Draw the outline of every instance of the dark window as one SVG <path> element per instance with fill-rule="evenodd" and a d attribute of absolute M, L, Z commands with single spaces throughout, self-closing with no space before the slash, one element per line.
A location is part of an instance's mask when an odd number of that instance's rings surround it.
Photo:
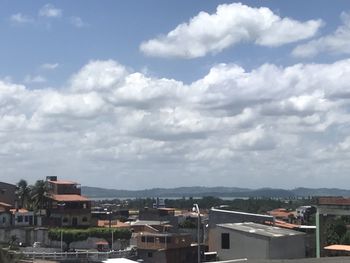
<path fill-rule="evenodd" d="M 171 243 L 171 237 L 167 236 L 169 237 L 166 237 L 166 243 Z"/>
<path fill-rule="evenodd" d="M 153 236 L 147 236 L 146 238 L 147 242 L 154 243 L 155 240 Z"/>
<path fill-rule="evenodd" d="M 3 223 L 6 223 L 6 219 L 7 218 L 3 217 Z"/>
<path fill-rule="evenodd" d="M 63 223 L 68 223 L 68 218 L 64 217 L 66 218 L 63 218 Z"/>
<path fill-rule="evenodd" d="M 19 216 L 18 215 L 17 220 L 19 223 L 23 222 L 23 216 Z"/>
<path fill-rule="evenodd" d="M 165 237 L 160 237 L 159 240 L 160 243 L 165 243 Z"/>
<path fill-rule="evenodd" d="M 153 257 L 153 256 L 152 252 L 148 252 L 148 257 Z"/>
<path fill-rule="evenodd" d="M 25 222 L 28 222 L 29 220 L 28 216 L 25 216 L 24 219 Z"/>
<path fill-rule="evenodd" d="M 221 236 L 221 248 L 224 249 L 230 249 L 230 237 L 229 233 L 222 233 Z"/>
<path fill-rule="evenodd" d="M 83 217 L 82 220 L 82 222 L 87 222 L 87 220 L 88 222 L 87 217 Z"/>
<path fill-rule="evenodd" d="M 145 236 L 142 236 L 141 238 L 141 242 L 145 242 Z"/>

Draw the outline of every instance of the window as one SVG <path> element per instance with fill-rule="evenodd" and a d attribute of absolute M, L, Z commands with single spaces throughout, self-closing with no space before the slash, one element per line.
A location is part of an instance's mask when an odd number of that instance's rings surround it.
<path fill-rule="evenodd" d="M 63 218 L 63 223 L 68 223 L 68 218 L 64 217 L 66 218 Z"/>
<path fill-rule="evenodd" d="M 142 236 L 141 238 L 141 242 L 145 242 L 145 236 Z"/>
<path fill-rule="evenodd" d="M 224 249 L 230 249 L 230 237 L 229 233 L 222 233 L 221 236 L 221 248 Z"/>
<path fill-rule="evenodd" d="M 28 222 L 29 220 L 28 216 L 25 216 L 24 219 L 25 222 Z"/>
<path fill-rule="evenodd" d="M 87 222 L 87 220 L 88 222 L 87 217 L 83 217 L 82 220 L 82 222 Z"/>
<path fill-rule="evenodd" d="M 3 220 L 2 220 L 4 224 L 6 223 L 6 219 L 7 218 L 3 217 Z"/>
<path fill-rule="evenodd" d="M 155 238 L 152 236 L 147 236 L 146 238 L 147 242 L 154 243 L 155 242 Z"/>
<path fill-rule="evenodd" d="M 148 252 L 148 257 L 153 257 L 153 256 L 152 252 Z"/>
<path fill-rule="evenodd" d="M 23 216 L 18 216 L 17 218 L 17 222 L 20 223 L 24 222 L 23 221 Z"/>

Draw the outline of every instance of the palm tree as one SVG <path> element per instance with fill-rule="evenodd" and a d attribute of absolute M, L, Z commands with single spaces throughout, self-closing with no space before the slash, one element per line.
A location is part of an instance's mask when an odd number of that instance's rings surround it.
<path fill-rule="evenodd" d="M 34 208 L 37 209 L 43 209 L 44 207 L 45 196 L 47 191 L 47 186 L 44 180 L 37 180 L 35 184 L 31 189 L 31 196 Z"/>
<path fill-rule="evenodd" d="M 29 204 L 30 194 L 31 191 L 26 180 L 21 179 L 17 184 L 16 194 L 19 201 L 20 208 L 21 207 L 28 207 Z"/>

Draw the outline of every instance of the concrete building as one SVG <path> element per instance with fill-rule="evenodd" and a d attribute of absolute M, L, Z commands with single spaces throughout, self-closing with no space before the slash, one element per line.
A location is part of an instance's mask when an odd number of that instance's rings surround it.
<path fill-rule="evenodd" d="M 0 202 L 2 202 L 10 205 L 13 207 L 15 207 L 16 195 L 15 196 L 16 186 L 14 185 L 2 182 L 0 182 Z"/>
<path fill-rule="evenodd" d="M 11 215 L 10 211 L 11 205 L 10 205 L 6 203 L 0 202 L 0 228 L 3 227 L 9 227 L 11 224 Z"/>
<path fill-rule="evenodd" d="M 229 260 L 242 258 L 255 259 L 280 259 L 305 258 L 305 234 L 301 232 L 270 226 L 248 222 L 249 223 L 232 223 L 218 224 L 212 231 L 209 240 L 209 251 L 216 251 L 220 260 Z"/>
<path fill-rule="evenodd" d="M 138 257 L 146 263 L 193 263 L 197 262 L 197 245 L 192 245 L 192 239 L 189 234 L 177 233 L 158 233 L 142 232 L 135 235 L 135 242 L 138 249 Z"/>
<path fill-rule="evenodd" d="M 87 227 L 91 225 L 91 201 L 86 197 L 81 195 L 81 191 L 80 184 L 70 181 L 62 180 L 58 180 L 54 177 L 49 177 L 47 181 L 48 192 L 46 197 L 47 201 L 47 214 L 48 222 L 45 223 L 49 225 L 58 226 Z"/>
<path fill-rule="evenodd" d="M 12 214 L 12 225 L 17 227 L 19 226 L 23 227 L 24 226 L 33 226 L 34 224 L 34 213 L 33 211 L 29 211 L 26 209 L 22 208 L 20 209 L 12 209 L 10 210 Z"/>

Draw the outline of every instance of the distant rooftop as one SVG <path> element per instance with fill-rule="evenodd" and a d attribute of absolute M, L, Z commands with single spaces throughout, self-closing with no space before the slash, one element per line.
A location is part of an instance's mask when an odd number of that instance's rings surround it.
<path fill-rule="evenodd" d="M 264 218 L 268 218 L 272 220 L 273 220 L 273 216 L 268 215 L 258 214 L 243 212 L 230 210 L 226 210 L 213 208 L 212 207 L 211 211 L 225 213 L 240 215 L 244 215 L 257 217 Z"/>
<path fill-rule="evenodd" d="M 59 180 L 55 181 L 49 180 L 47 181 L 53 184 L 63 185 L 67 185 L 78 184 L 77 182 L 66 180 Z"/>
<path fill-rule="evenodd" d="M 247 222 L 243 223 L 234 223 L 218 224 L 217 226 L 224 228 L 235 230 L 237 231 L 249 233 L 262 236 L 277 238 L 278 237 L 290 236 L 299 235 L 304 235 L 304 233 L 288 229 L 281 228 L 277 227 L 264 225 L 250 222 Z"/>
<path fill-rule="evenodd" d="M 317 204 L 320 205 L 335 205 L 346 206 L 350 206 L 350 198 L 338 197 L 319 197 L 317 201 Z"/>
<path fill-rule="evenodd" d="M 81 201 L 89 201 L 89 199 L 87 197 L 75 194 L 60 194 L 58 195 L 52 194 L 48 196 L 48 197 L 56 201 L 61 202 L 70 201 L 68 202 Z"/>

